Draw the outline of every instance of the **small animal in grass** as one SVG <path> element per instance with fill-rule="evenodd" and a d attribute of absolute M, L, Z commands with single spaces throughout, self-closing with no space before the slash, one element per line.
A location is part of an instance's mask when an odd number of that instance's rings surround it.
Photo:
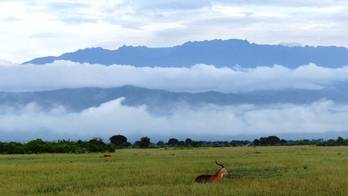
<path fill-rule="evenodd" d="M 103 153 L 103 157 L 111 157 L 111 155 L 109 154 Z"/>
<path fill-rule="evenodd" d="M 228 174 L 228 172 L 222 164 L 219 164 L 216 160 L 215 162 L 216 164 L 222 167 L 220 169 L 219 168 L 216 174 L 214 175 L 202 175 L 198 176 L 195 180 L 195 182 L 200 183 L 209 183 L 222 181 L 220 180 L 222 179 L 224 174 Z"/>

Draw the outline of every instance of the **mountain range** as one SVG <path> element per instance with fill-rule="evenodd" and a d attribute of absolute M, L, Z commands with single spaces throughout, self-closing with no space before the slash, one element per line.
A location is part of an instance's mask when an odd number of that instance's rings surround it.
<path fill-rule="evenodd" d="M 30 103 L 37 103 L 43 107 L 49 109 L 59 105 L 63 106 L 67 109 L 74 112 L 78 112 L 91 107 L 98 107 L 103 103 L 123 97 L 126 99 L 121 102 L 124 105 L 135 107 L 146 105 L 148 110 L 154 114 L 169 115 L 176 107 L 180 107 L 183 104 L 190 106 L 210 105 L 221 106 L 244 104 L 255 104 L 259 105 L 276 104 L 308 104 L 322 99 L 326 99 L 334 101 L 338 103 L 348 103 L 348 84 L 343 85 L 339 85 L 334 88 L 326 88 L 319 90 L 278 90 L 258 91 L 239 93 L 224 93 L 212 91 L 198 93 L 176 92 L 172 92 L 164 90 L 149 89 L 132 86 L 126 86 L 110 88 L 90 88 L 64 89 L 48 91 L 32 92 L 0 92 L 0 105 L 14 107 L 23 106 Z"/>
<path fill-rule="evenodd" d="M 216 40 L 187 42 L 178 46 L 163 48 L 151 48 L 144 46 L 123 46 L 115 50 L 109 50 L 98 47 L 92 48 L 81 49 L 74 52 L 65 53 L 59 56 L 51 56 L 36 58 L 22 64 L 44 64 L 51 63 L 56 60 L 66 60 L 74 62 L 95 64 L 110 65 L 114 64 L 129 65 L 140 67 L 190 67 L 196 64 L 211 64 L 217 67 L 233 67 L 237 65 L 246 68 L 253 68 L 259 66 L 271 66 L 278 64 L 290 68 L 296 68 L 302 65 L 313 63 L 319 66 L 334 68 L 348 65 L 348 49 L 343 47 L 329 46 L 303 46 L 265 45 L 250 43 L 246 40 L 231 39 L 229 40 Z"/>
<path fill-rule="evenodd" d="M 300 137 L 315 138 L 326 138 L 334 136 L 347 136 L 346 123 L 348 96 L 348 84 L 346 75 L 348 62 L 348 48 L 332 46 L 307 46 L 261 45 L 242 40 L 232 39 L 188 42 L 178 46 L 163 48 L 151 48 L 143 46 L 123 46 L 115 50 L 109 50 L 101 48 L 88 48 L 55 56 L 37 58 L 19 65 L 4 68 L 5 80 L 3 89 L 15 89 L 0 93 L 0 131 L 3 140 L 27 140 L 31 138 L 70 138 L 87 139 L 95 136 L 107 138 L 114 134 L 123 134 L 135 140 L 142 136 L 148 136 L 155 140 L 172 137 L 190 137 L 207 140 L 222 140 L 240 138 L 254 139 L 271 134 L 295 139 Z"/>
<path fill-rule="evenodd" d="M 114 51 L 101 48 L 88 48 L 68 53 L 56 57 L 52 56 L 37 58 L 22 64 L 34 64 L 43 65 L 58 60 L 65 60 L 74 62 L 107 65 L 118 64 L 125 64 L 140 67 L 146 66 L 153 67 L 190 67 L 198 63 L 211 64 L 217 67 L 232 67 L 237 65 L 243 67 L 271 66 L 278 64 L 290 68 L 295 68 L 301 65 L 312 63 L 333 68 L 348 65 L 348 48 L 329 46 L 304 46 L 262 45 L 251 43 L 245 40 L 229 39 L 231 40 L 217 40 L 188 42 L 178 46 L 163 48 L 150 48 L 143 46 L 123 46 Z M 101 104 L 122 97 L 126 98 L 121 104 L 132 106 L 146 105 L 149 110 L 155 113 L 162 111 L 170 112 L 176 105 L 184 103 L 190 105 L 210 104 L 221 105 L 246 104 L 265 104 L 280 103 L 307 104 L 322 99 L 328 99 L 340 103 L 348 103 L 348 84 L 341 83 L 318 90 L 285 89 L 279 90 L 268 90 L 239 93 L 224 93 L 211 91 L 198 93 L 178 92 L 173 92 L 157 89 L 150 89 L 131 86 L 126 86 L 111 88 L 87 88 L 69 89 L 35 92 L 0 92 L 0 104 L 15 106 L 35 102 L 45 107 L 52 107 L 57 104 L 62 105 L 71 110 L 78 111 L 91 107 L 96 107 Z"/>

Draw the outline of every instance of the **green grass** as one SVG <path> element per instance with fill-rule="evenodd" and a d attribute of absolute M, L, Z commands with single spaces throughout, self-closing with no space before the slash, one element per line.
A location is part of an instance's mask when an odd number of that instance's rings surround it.
<path fill-rule="evenodd" d="M 348 191 L 348 147 L 340 147 L 292 146 L 294 147 L 239 147 L 188 149 L 129 149 L 119 150 L 112 154 L 112 158 L 103 158 L 101 154 L 50 154 L 28 155 L 0 155 L 0 195 L 134 195 L 331 195 L 346 195 Z M 215 160 L 224 165 L 229 172 L 220 183 L 212 184 L 200 184 L 194 183 L 194 178 L 201 174 L 215 174 L 217 167 Z"/>

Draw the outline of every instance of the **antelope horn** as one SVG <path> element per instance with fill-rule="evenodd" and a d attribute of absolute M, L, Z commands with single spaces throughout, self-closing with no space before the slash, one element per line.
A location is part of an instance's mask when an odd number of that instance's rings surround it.
<path fill-rule="evenodd" d="M 221 164 L 219 164 L 215 159 L 216 164 L 222 167 L 222 168 L 226 168 Z"/>

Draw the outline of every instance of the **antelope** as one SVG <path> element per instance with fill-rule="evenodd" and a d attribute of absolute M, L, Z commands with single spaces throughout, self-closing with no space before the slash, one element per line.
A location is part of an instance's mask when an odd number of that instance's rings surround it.
<path fill-rule="evenodd" d="M 108 154 L 103 153 L 103 156 L 106 157 L 112 157 L 110 156 L 112 155 Z"/>
<path fill-rule="evenodd" d="M 222 167 L 223 168 L 218 169 L 217 173 L 214 175 L 202 175 L 198 176 L 195 180 L 195 182 L 200 183 L 204 183 L 209 182 L 207 183 L 214 182 L 219 182 L 222 178 L 224 174 L 228 174 L 228 172 L 222 164 L 219 164 L 216 160 L 215 162 L 216 164 Z"/>

